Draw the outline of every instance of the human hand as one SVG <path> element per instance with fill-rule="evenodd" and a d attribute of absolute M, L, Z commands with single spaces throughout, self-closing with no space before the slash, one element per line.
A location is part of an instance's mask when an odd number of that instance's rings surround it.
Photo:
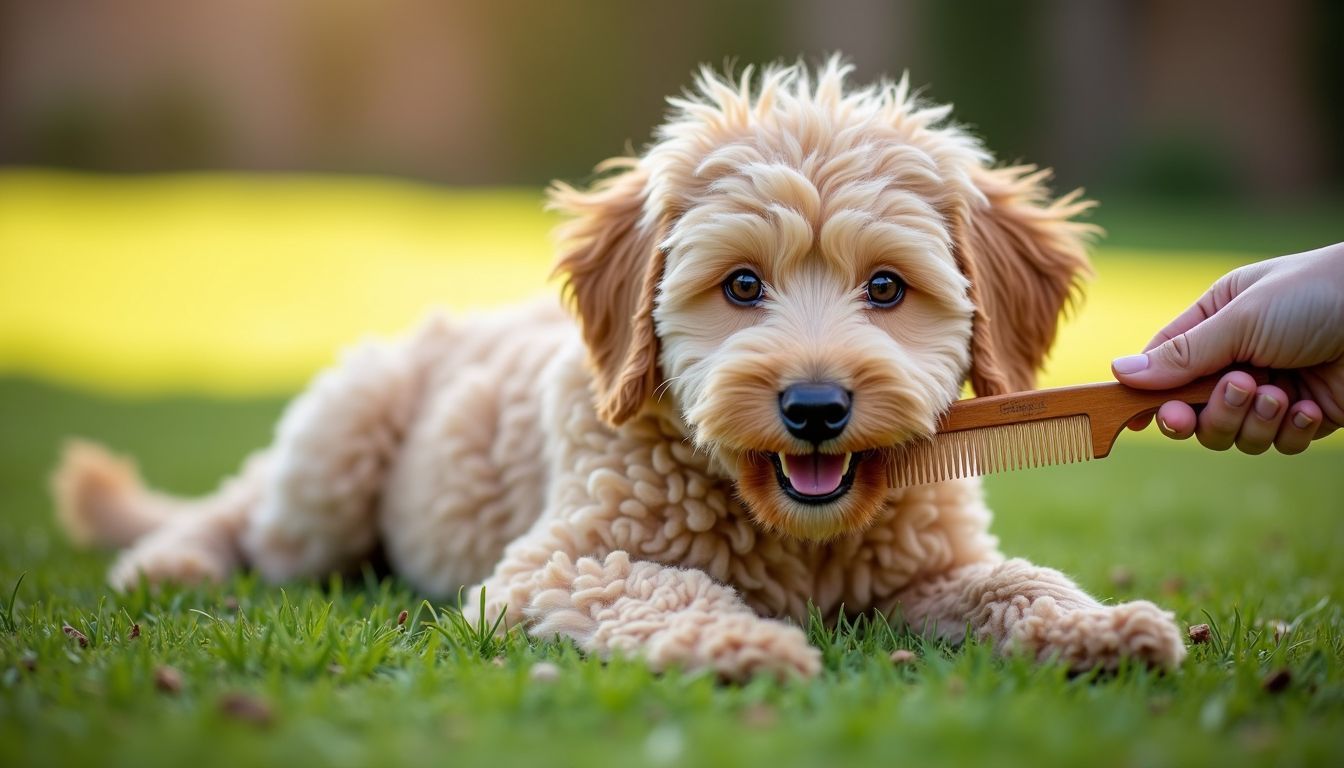
<path fill-rule="evenodd" d="M 1225 450 L 1235 444 L 1243 453 L 1260 454 L 1273 445 L 1284 454 L 1300 453 L 1313 441 L 1329 434 L 1344 424 L 1344 247 L 1344 243 L 1273 259 L 1241 267 L 1220 278 L 1198 301 L 1159 332 L 1141 354 L 1113 360 L 1112 370 L 1119 382 L 1138 389 L 1168 389 L 1238 363 L 1275 369 L 1272 383 L 1257 386 L 1250 374 L 1238 371 L 1226 374 L 1214 389 L 1209 404 L 1198 414 L 1182 401 L 1167 402 L 1156 412 L 1159 429 L 1173 439 L 1188 439 L 1193 433 L 1208 449 Z M 1143 429 L 1150 419 L 1142 418 L 1130 423 L 1132 429 Z"/>

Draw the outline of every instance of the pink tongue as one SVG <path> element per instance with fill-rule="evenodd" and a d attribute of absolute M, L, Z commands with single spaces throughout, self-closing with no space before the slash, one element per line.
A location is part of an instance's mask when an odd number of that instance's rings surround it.
<path fill-rule="evenodd" d="M 803 495 L 818 496 L 829 494 L 838 488 L 842 480 L 844 455 L 813 453 L 804 455 L 781 454 L 782 460 L 785 464 L 791 484 L 796 491 Z"/>

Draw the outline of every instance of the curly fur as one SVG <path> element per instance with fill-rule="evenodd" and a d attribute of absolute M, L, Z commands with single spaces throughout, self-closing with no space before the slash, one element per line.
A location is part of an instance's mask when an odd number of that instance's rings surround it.
<path fill-rule="evenodd" d="M 692 94 L 672 101 L 672 113 L 642 157 L 613 158 L 590 189 L 554 185 L 551 205 L 570 216 L 557 266 L 576 322 L 554 303 L 453 320 L 435 316 L 402 340 L 357 347 L 289 406 L 272 444 L 213 496 L 187 503 L 144 491 L 131 467 L 86 444 L 74 447 L 54 477 L 61 519 L 79 540 L 124 548 L 111 572 L 112 584 L 217 579 L 244 565 L 277 582 L 350 569 L 382 545 L 393 569 L 418 589 L 442 597 L 484 583 L 487 614 L 542 636 L 564 635 L 595 656 L 639 655 L 652 666 L 709 670 L 725 679 L 816 674 L 820 658 L 797 627 L 811 602 L 826 616 L 878 609 L 950 640 L 970 630 L 1006 651 L 1060 658 L 1073 668 L 1112 667 L 1128 656 L 1165 668 L 1179 664 L 1185 650 L 1170 615 L 1145 602 L 1102 606 L 1060 573 L 999 555 L 977 481 L 888 489 L 882 464 L 884 449 L 928 435 L 967 380 L 980 395 L 1030 388 L 1054 337 L 1058 316 L 1088 269 L 1083 242 L 1090 229 L 1071 219 L 1090 205 L 1073 194 L 1051 202 L 1039 170 L 995 167 L 981 143 L 948 121 L 948 108 L 922 105 L 904 83 L 849 90 L 846 67 L 834 59 L 817 70 L 781 65 L 731 81 L 704 70 Z M 766 456 L 814 449 L 787 432 L 779 417 L 779 393 L 791 383 L 835 381 L 854 394 L 850 425 L 817 449 L 855 457 L 854 486 L 832 503 L 802 504 L 784 493 Z M 894 270 L 909 284 L 906 299 L 893 309 L 876 309 L 864 299 L 864 282 L 878 270 Z M 767 293 L 758 307 L 734 306 L 719 286 L 744 266 L 760 274 Z"/>

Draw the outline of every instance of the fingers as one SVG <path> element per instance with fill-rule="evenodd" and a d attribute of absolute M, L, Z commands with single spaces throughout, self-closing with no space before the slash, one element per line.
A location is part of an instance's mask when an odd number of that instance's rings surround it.
<path fill-rule="evenodd" d="M 1197 417 L 1193 408 L 1181 401 L 1170 401 L 1162 405 L 1157 412 L 1156 419 L 1160 431 L 1165 435 L 1174 439 L 1183 440 L 1187 439 L 1195 433 L 1197 425 Z"/>
<path fill-rule="evenodd" d="M 1274 443 L 1284 421 L 1288 403 L 1288 395 L 1281 389 L 1272 385 L 1265 385 L 1258 388 L 1251 399 L 1251 405 L 1236 437 L 1235 444 L 1241 452 L 1253 455 L 1263 453 Z"/>
<path fill-rule="evenodd" d="M 1319 405 L 1307 399 L 1290 405 L 1290 396 L 1281 388 L 1274 385 L 1255 386 L 1250 376 L 1235 372 L 1229 374 L 1219 383 L 1209 404 L 1199 416 L 1196 433 L 1202 445 L 1215 450 L 1225 450 L 1234 444 L 1241 452 L 1253 455 L 1264 453 L 1271 445 L 1284 454 L 1299 453 L 1306 449 L 1322 428 L 1323 418 Z"/>
<path fill-rule="evenodd" d="M 1220 278 L 1195 302 L 1159 331 L 1144 348 L 1144 352 L 1148 352 L 1175 338 L 1188 332 L 1211 318 L 1219 312 L 1241 293 L 1263 276 L 1265 269 L 1262 264 L 1253 264 L 1236 269 Z"/>
<path fill-rule="evenodd" d="M 1286 412 L 1274 441 L 1275 448 L 1281 453 L 1290 455 L 1299 453 L 1306 449 L 1317 434 L 1322 425 L 1323 417 L 1320 407 L 1312 401 L 1304 400 L 1293 404 Z"/>
<path fill-rule="evenodd" d="M 1169 323 L 1154 336 L 1144 348 L 1146 353 L 1177 336 L 1185 333 L 1209 318 L 1216 310 L 1216 306 L 1213 301 L 1213 289 L 1209 290 L 1197 301 Z"/>
<path fill-rule="evenodd" d="M 1143 431 L 1153 420 L 1153 415 L 1143 415 L 1130 420 L 1127 424 L 1128 429 L 1132 431 Z"/>
<path fill-rule="evenodd" d="M 1156 411 L 1155 420 L 1162 434 L 1173 439 L 1183 440 L 1195 435 L 1201 444 L 1213 450 L 1224 451 L 1235 445 L 1242 452 L 1254 455 L 1264 453 L 1272 446 L 1285 455 L 1303 452 L 1314 441 L 1334 431 L 1334 426 L 1325 418 L 1319 405 L 1311 400 L 1292 401 L 1293 395 L 1280 386 L 1270 384 L 1259 386 L 1248 373 L 1233 371 L 1222 378 L 1215 387 L 1209 402 L 1197 416 L 1192 406 L 1180 401 L 1167 401 Z M 1143 429 L 1154 417 L 1135 418 L 1127 425 L 1132 429 Z"/>
<path fill-rule="evenodd" d="M 1112 362 L 1113 372 L 1118 380 L 1129 386 L 1141 389 L 1159 389 L 1176 387 L 1237 362 L 1236 354 L 1243 346 L 1246 322 L 1244 306 L 1238 309 L 1235 300 L 1261 276 L 1253 270 L 1241 268 L 1221 277 L 1193 304 L 1159 331 L 1150 341 L 1142 354 L 1118 358 Z"/>
<path fill-rule="evenodd" d="M 1213 450 L 1224 451 L 1233 445 L 1252 406 L 1257 387 L 1254 379 L 1246 372 L 1234 371 L 1224 376 L 1215 387 L 1208 403 L 1199 415 L 1195 434 L 1202 445 Z"/>
<path fill-rule="evenodd" d="M 1236 354 L 1241 341 L 1243 323 L 1234 308 L 1228 308 L 1185 332 L 1177 334 L 1145 353 L 1116 359 L 1112 363 L 1112 369 L 1117 379 L 1128 386 L 1143 389 L 1162 389 L 1176 387 L 1225 367 L 1236 361 Z"/>

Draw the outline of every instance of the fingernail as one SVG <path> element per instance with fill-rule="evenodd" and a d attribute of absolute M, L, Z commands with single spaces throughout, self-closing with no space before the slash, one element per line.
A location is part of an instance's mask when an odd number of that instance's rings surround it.
<path fill-rule="evenodd" d="M 1146 354 L 1139 354 L 1117 358 L 1112 361 L 1112 366 L 1114 371 L 1119 374 L 1132 374 L 1140 372 L 1144 370 L 1148 367 L 1149 360 Z"/>
<path fill-rule="evenodd" d="M 1225 402 L 1229 405 L 1235 407 L 1239 407 L 1245 404 L 1249 396 L 1249 391 L 1238 387 L 1234 384 L 1229 383 L 1225 389 Z"/>
<path fill-rule="evenodd" d="M 1155 418 L 1155 420 L 1161 432 L 1168 436 L 1174 436 L 1174 432 L 1160 416 Z"/>
<path fill-rule="evenodd" d="M 1299 412 L 1293 418 L 1293 424 L 1299 429 L 1307 429 L 1313 424 L 1314 420 L 1305 413 Z"/>
<path fill-rule="evenodd" d="M 1265 420 L 1273 419 L 1281 405 L 1276 399 L 1269 395 L 1265 394 L 1261 394 L 1256 399 L 1254 408 L 1259 417 Z"/>

